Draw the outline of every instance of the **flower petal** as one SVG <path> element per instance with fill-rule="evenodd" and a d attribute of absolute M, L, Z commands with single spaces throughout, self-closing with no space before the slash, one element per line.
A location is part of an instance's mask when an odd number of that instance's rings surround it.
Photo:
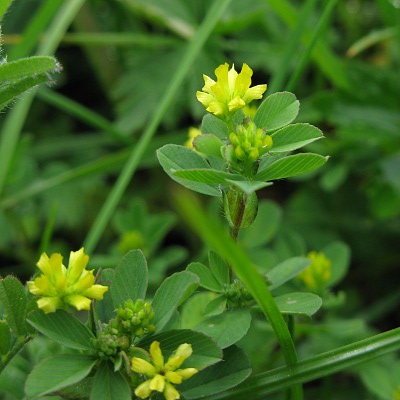
<path fill-rule="evenodd" d="M 135 395 L 142 399 L 145 399 L 149 397 L 151 393 L 150 384 L 150 380 L 147 380 L 138 386 L 135 390 Z"/>
<path fill-rule="evenodd" d="M 91 301 L 92 300 L 88 298 L 79 294 L 73 294 L 66 296 L 64 299 L 65 303 L 66 303 L 74 307 L 78 310 L 90 310 Z"/>
<path fill-rule="evenodd" d="M 248 89 L 245 93 L 243 97 L 242 97 L 246 104 L 251 102 L 253 100 L 257 99 L 261 99 L 263 94 L 266 90 L 267 89 L 267 85 L 265 84 L 261 84 L 263 85 L 258 85 Z"/>
<path fill-rule="evenodd" d="M 156 391 L 161 392 L 161 394 L 164 390 L 166 382 L 165 381 L 165 377 L 159 374 L 157 374 L 151 379 L 150 384 L 150 389 Z"/>
<path fill-rule="evenodd" d="M 132 371 L 143 374 L 147 375 L 145 376 L 153 377 L 157 372 L 155 367 L 147 361 L 143 359 L 136 357 L 135 356 L 132 360 L 131 367 Z"/>
<path fill-rule="evenodd" d="M 181 369 L 174 372 L 177 373 L 181 376 L 182 380 L 185 380 L 190 378 L 194 375 L 199 372 L 196 368 L 184 368 L 186 369 Z"/>
<path fill-rule="evenodd" d="M 164 368 L 164 358 L 161 351 L 160 347 L 160 343 L 157 341 L 153 341 L 150 346 L 150 352 L 152 359 L 154 365 L 157 370 L 160 370 Z"/>
<path fill-rule="evenodd" d="M 56 311 L 56 309 L 61 308 L 62 304 L 62 302 L 60 298 L 56 297 L 43 297 L 37 300 L 38 307 L 44 311 L 46 313 L 50 313 Z"/>
<path fill-rule="evenodd" d="M 70 254 L 68 269 L 68 274 L 70 283 L 74 283 L 81 276 L 82 272 L 86 267 L 88 263 L 89 259 L 89 256 L 84 253 L 84 248 L 82 247 L 81 249 L 75 252 L 71 251 Z"/>
<path fill-rule="evenodd" d="M 109 287 L 98 284 L 94 284 L 96 285 L 93 285 L 89 288 L 82 292 L 82 295 L 97 300 L 102 300 L 104 295 L 104 293 L 108 291 L 108 288 Z"/>
<path fill-rule="evenodd" d="M 164 393 L 163 393 L 166 400 L 176 400 L 180 399 L 180 395 L 178 391 L 177 391 L 175 387 L 168 383 L 166 383 Z"/>
<path fill-rule="evenodd" d="M 165 373 L 165 377 L 167 381 L 172 383 L 175 384 L 180 384 L 183 380 L 182 376 L 178 373 L 174 371 L 168 371 Z"/>

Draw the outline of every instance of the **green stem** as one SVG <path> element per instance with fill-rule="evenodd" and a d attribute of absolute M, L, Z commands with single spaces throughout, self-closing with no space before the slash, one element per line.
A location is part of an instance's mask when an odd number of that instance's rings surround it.
<path fill-rule="evenodd" d="M 308 21 L 311 14 L 315 7 L 317 0 L 307 0 L 304 4 L 299 14 L 299 17 L 297 21 L 297 26 L 293 30 L 285 47 L 284 52 L 280 60 L 279 66 L 273 76 L 271 81 L 268 86 L 268 93 L 270 94 L 274 93 L 279 90 L 284 86 L 283 83 L 287 74 L 287 73 L 291 66 L 291 62 L 298 46 L 302 36 L 307 26 Z"/>
<path fill-rule="evenodd" d="M 243 249 L 237 245 L 235 241 L 229 236 L 225 230 L 216 220 L 211 218 L 205 213 L 195 197 L 188 192 L 181 190 L 174 194 L 174 197 L 177 208 L 191 228 L 200 236 L 203 241 L 223 257 L 231 266 L 233 271 L 237 276 L 245 285 L 250 293 L 256 301 L 267 318 L 275 332 L 282 349 L 282 351 L 289 369 L 294 368 L 297 362 L 296 350 L 287 325 L 274 300 L 265 281 L 253 263 Z M 292 399 L 302 399 L 302 390 L 300 386 L 293 389 L 292 395 Z"/>
<path fill-rule="evenodd" d="M 194 61 L 219 19 L 231 0 L 220 0 L 213 2 L 204 21 L 190 42 L 187 49 L 186 53 L 183 57 L 176 73 L 172 78 L 171 82 L 159 104 L 154 116 L 130 156 L 119 176 L 116 183 L 99 213 L 85 241 L 85 247 L 88 253 L 93 253 L 96 246 L 122 196 L 131 180 L 135 172 L 140 160 L 154 135 L 161 121 Z"/>
<path fill-rule="evenodd" d="M 291 367 L 288 366 L 279 368 L 263 373 L 251 377 L 236 388 L 222 393 L 206 397 L 205 400 L 241 400 L 246 398 L 250 398 L 255 400 L 264 398 L 271 393 L 283 390 L 297 383 L 303 383 L 322 378 L 365 362 L 368 362 L 376 357 L 400 350 L 400 327 L 392 330 L 324 353 L 300 362 Z"/>
<path fill-rule="evenodd" d="M 301 75 L 305 68 L 311 56 L 311 54 L 317 42 L 320 37 L 322 32 L 325 27 L 328 20 L 338 0 L 330 0 L 326 5 L 322 15 L 313 34 L 311 39 L 308 43 L 306 48 L 289 82 L 286 87 L 286 91 L 293 91 L 297 84 L 299 80 Z"/>
<path fill-rule="evenodd" d="M 19 352 L 32 338 L 31 336 L 27 336 L 21 340 L 18 340 L 18 341 L 14 346 L 11 351 L 4 356 L 4 358 L 2 357 L 0 361 L 0 375 L 7 365 Z"/>

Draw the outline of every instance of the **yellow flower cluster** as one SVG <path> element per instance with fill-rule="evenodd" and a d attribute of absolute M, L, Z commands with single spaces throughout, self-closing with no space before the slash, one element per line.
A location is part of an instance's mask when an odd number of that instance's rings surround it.
<path fill-rule="evenodd" d="M 55 253 L 48 257 L 46 253 L 42 254 L 37 264 L 42 273 L 39 277 L 27 282 L 28 289 L 33 294 L 40 297 L 37 302 L 39 308 L 48 313 L 56 311 L 56 309 L 65 308 L 71 306 L 79 310 L 89 310 L 92 299 L 101 300 L 108 289 L 109 288 L 95 283 L 95 277 L 92 271 L 85 270 L 90 258 L 84 252 L 83 247 L 79 251 L 71 252 L 67 269 L 62 262 L 63 258 L 61 254 Z"/>
<path fill-rule="evenodd" d="M 154 340 L 150 347 L 151 363 L 141 358 L 135 357 L 132 360 L 131 369 L 135 372 L 146 375 L 149 379 L 139 385 L 135 390 L 135 395 L 142 399 L 147 399 L 154 390 L 163 394 L 166 400 L 176 400 L 180 398 L 180 394 L 173 385 L 182 383 L 182 381 L 188 379 L 199 371 L 194 368 L 189 368 L 179 369 L 183 362 L 192 355 L 192 348 L 190 344 L 181 344 L 173 354 L 169 357 L 168 361 L 164 364 L 164 358 L 160 348 L 160 343 Z"/>
<path fill-rule="evenodd" d="M 219 117 L 229 119 L 232 114 L 245 106 L 255 99 L 261 99 L 264 92 L 266 91 L 267 85 L 258 85 L 250 88 L 253 71 L 247 64 L 243 64 L 241 72 L 238 74 L 235 70 L 233 65 L 229 71 L 229 65 L 226 63 L 215 68 L 216 81 L 206 75 L 203 75 L 205 84 L 201 91 L 196 91 L 196 97 L 203 105 L 207 111 Z"/>
<path fill-rule="evenodd" d="M 303 281 L 306 286 L 311 290 L 317 292 L 324 288 L 331 278 L 331 261 L 322 253 L 320 253 L 313 251 L 306 256 L 313 262 L 297 276 L 298 278 Z"/>

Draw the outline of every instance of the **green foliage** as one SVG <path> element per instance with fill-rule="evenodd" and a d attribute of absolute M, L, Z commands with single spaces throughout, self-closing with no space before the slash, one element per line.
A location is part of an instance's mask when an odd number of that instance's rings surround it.
<path fill-rule="evenodd" d="M 90 399 L 116 399 L 127 400 L 131 399 L 131 392 L 129 386 L 127 382 L 122 375 L 118 372 L 114 371 L 112 365 L 106 362 L 102 362 L 94 377 L 93 384 L 93 389 L 91 392 Z"/>
<path fill-rule="evenodd" d="M 25 387 L 26 394 L 30 397 L 36 397 L 45 395 L 79 382 L 89 374 L 96 362 L 95 358 L 78 354 L 71 355 L 65 354 L 61 354 L 44 360 L 39 364 L 37 366 L 28 377 Z"/>
<path fill-rule="evenodd" d="M 84 324 L 82 324 L 79 320 L 63 310 L 59 310 L 46 316 L 41 310 L 37 310 L 28 315 L 28 322 L 40 332 L 62 344 L 73 349 L 82 350 L 92 350 L 91 340 L 95 338 L 93 334 Z"/>
<path fill-rule="evenodd" d="M 11 400 L 38 398 L 131 399 L 137 386 L 149 377 L 131 371 L 132 357 L 151 361 L 150 344 L 159 339 L 166 360 L 183 342 L 191 345 L 193 353 L 182 366 L 201 371 L 175 387 L 184 399 L 260 399 L 270 395 L 295 400 L 306 398 L 364 398 L 392 400 L 400 394 L 398 315 L 398 248 L 400 205 L 399 159 L 399 16 L 395 0 L 341 1 L 240 0 L 107 1 L 59 0 L 28 2 L 4 0 L 0 2 L 1 37 L 0 90 L 1 125 L 0 156 L 0 399 Z M 93 301 L 89 313 L 59 310 L 48 315 L 37 309 L 37 295 L 28 292 L 25 282 L 32 279 L 41 251 L 66 253 L 83 245 L 90 256 L 89 269 L 96 269 L 96 283 L 110 287 L 101 301 Z M 203 74 L 218 82 L 212 71 L 225 61 L 239 72 L 244 62 L 254 70 L 251 86 L 269 84 L 263 100 L 221 116 L 205 111 L 194 95 L 203 88 Z M 247 80 L 233 92 L 247 104 L 255 92 L 246 92 Z M 226 93 L 213 93 L 236 109 L 241 102 Z M 202 200 L 187 198 L 177 184 L 196 193 Z M 189 123 L 202 134 L 187 141 Z"/>
<path fill-rule="evenodd" d="M 135 300 L 139 298 L 145 298 L 147 287 L 147 264 L 142 252 L 139 250 L 135 250 L 128 253 L 117 267 L 113 279 L 113 284 L 111 287 L 111 294 L 114 305 L 116 307 L 122 304 L 127 300 Z"/>

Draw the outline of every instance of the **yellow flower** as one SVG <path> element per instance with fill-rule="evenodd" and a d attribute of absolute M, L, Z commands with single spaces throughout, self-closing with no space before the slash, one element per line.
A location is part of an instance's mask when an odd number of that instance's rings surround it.
<path fill-rule="evenodd" d="M 312 251 L 306 256 L 313 262 L 297 276 L 298 278 L 303 281 L 310 290 L 318 292 L 325 288 L 326 284 L 328 283 L 331 278 L 331 262 L 323 253 L 319 253 Z"/>
<path fill-rule="evenodd" d="M 243 64 L 241 72 L 239 74 L 235 71 L 234 66 L 229 70 L 229 65 L 226 63 L 216 68 L 215 73 L 217 80 L 216 82 L 206 75 L 203 75 L 205 84 L 201 91 L 196 92 L 197 99 L 203 104 L 207 111 L 217 116 L 229 118 L 231 114 L 249 104 L 252 100 L 261 98 L 266 89 L 267 85 L 258 85 L 250 88 L 251 82 L 251 77 L 253 72 L 247 64 Z"/>
<path fill-rule="evenodd" d="M 188 139 L 184 144 L 185 147 L 192 149 L 194 149 L 193 144 L 193 142 L 194 138 L 200 135 L 201 135 L 201 131 L 199 129 L 192 127 L 190 127 L 188 133 Z"/>
<path fill-rule="evenodd" d="M 169 357 L 168 361 L 164 364 L 164 358 L 160 348 L 160 343 L 154 340 L 150 347 L 150 352 L 152 363 L 137 357 L 133 357 L 132 362 L 131 369 L 135 372 L 146 375 L 149 379 L 138 386 L 135 390 L 135 395 L 143 399 L 148 398 L 154 390 L 164 394 L 165 400 L 176 400 L 180 398 L 180 395 L 173 385 L 182 383 L 182 381 L 188 379 L 199 371 L 194 368 L 179 369 L 183 362 L 192 355 L 192 348 L 190 344 L 181 344 L 173 354 Z"/>
<path fill-rule="evenodd" d="M 84 249 L 82 248 L 76 252 L 71 252 L 68 267 L 67 269 L 62 262 L 63 258 L 60 253 L 55 253 L 48 257 L 46 253 L 42 254 L 37 264 L 42 273 L 39 277 L 27 282 L 28 289 L 33 294 L 41 297 L 37 302 L 39 308 L 46 313 L 54 312 L 57 309 L 72 306 L 79 310 L 89 310 L 92 299 L 101 300 L 108 287 L 96 284 L 93 270 L 89 271 L 85 269 L 88 263 L 89 257 L 84 253 Z"/>

